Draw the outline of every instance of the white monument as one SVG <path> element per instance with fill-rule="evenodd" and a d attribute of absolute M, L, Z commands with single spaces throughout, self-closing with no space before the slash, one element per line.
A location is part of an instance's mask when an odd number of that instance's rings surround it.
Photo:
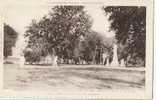
<path fill-rule="evenodd" d="M 108 54 L 104 53 L 102 55 L 102 64 L 105 64 L 105 62 L 107 55 Z"/>
<path fill-rule="evenodd" d="M 115 67 L 113 66 L 119 66 L 118 58 L 117 53 L 117 46 L 118 45 L 114 44 L 113 49 L 113 59 L 111 63 L 111 66 Z"/>
<path fill-rule="evenodd" d="M 25 63 L 25 60 L 23 51 L 25 47 L 24 38 L 23 40 L 23 35 L 21 34 L 20 33 L 17 39 L 16 43 L 14 47 L 12 47 L 12 56 L 9 57 L 11 58 L 13 63 L 17 64 L 21 67 L 23 67 Z"/>

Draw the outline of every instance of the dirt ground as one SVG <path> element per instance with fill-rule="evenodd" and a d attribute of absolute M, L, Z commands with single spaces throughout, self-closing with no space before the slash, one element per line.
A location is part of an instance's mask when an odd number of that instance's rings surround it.
<path fill-rule="evenodd" d="M 22 67 L 17 66 L 19 65 L 11 64 L 4 64 L 4 89 L 21 90 L 19 91 L 26 90 L 46 90 L 44 91 L 50 90 L 59 91 L 63 90 L 78 91 L 84 91 L 82 90 L 89 91 L 97 91 L 114 90 L 118 89 L 123 90 L 127 89 L 136 90 L 143 90 L 145 87 L 145 73 L 144 68 L 118 68 L 120 67 L 115 68 L 107 67 L 100 65 L 101 66 L 93 65 L 83 65 L 85 66 L 79 65 L 72 65 L 52 66 L 45 66 L 29 65 L 25 65 Z"/>

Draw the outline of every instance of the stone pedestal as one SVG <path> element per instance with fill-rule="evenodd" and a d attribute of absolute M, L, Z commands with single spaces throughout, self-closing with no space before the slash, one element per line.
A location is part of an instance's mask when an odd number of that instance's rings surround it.
<path fill-rule="evenodd" d="M 15 64 L 19 64 L 18 63 L 20 59 L 16 57 L 12 56 L 8 56 L 5 61 L 8 62 Z"/>
<path fill-rule="evenodd" d="M 8 62 L 19 65 L 21 67 L 23 67 L 25 63 L 25 59 L 24 56 L 18 57 L 13 56 L 9 56 L 6 60 Z"/>

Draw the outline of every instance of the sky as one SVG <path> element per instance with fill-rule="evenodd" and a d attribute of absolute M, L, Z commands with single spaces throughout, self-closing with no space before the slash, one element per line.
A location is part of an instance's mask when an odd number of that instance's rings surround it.
<path fill-rule="evenodd" d="M 51 6 L 35 5 L 14 5 L 10 6 L 7 6 L 4 11 L 5 11 L 4 16 L 5 14 L 5 22 L 15 29 L 19 34 L 24 34 L 27 26 L 29 25 L 33 18 L 34 19 L 38 20 L 40 19 L 45 15 L 51 10 Z M 101 34 L 107 36 L 105 37 L 110 37 L 114 36 L 114 32 L 109 32 L 110 21 L 109 23 L 108 18 L 110 16 L 106 16 L 102 10 L 102 6 L 98 5 L 85 5 L 85 9 L 89 15 L 93 18 L 93 24 L 92 29 L 95 31 L 99 32 Z"/>
<path fill-rule="evenodd" d="M 25 44 L 23 35 L 33 19 L 37 20 L 37 21 L 41 19 L 44 15 L 48 14 L 48 13 L 50 9 L 50 7 L 48 6 L 32 5 L 13 5 L 11 6 L 7 6 L 4 11 L 6 12 L 2 15 L 4 15 L 5 21 L 4 21 L 5 23 L 10 25 L 12 27 L 17 31 L 18 34 L 19 32 L 18 38 L 16 42 L 16 47 L 19 48 L 26 46 L 26 42 Z"/>
<path fill-rule="evenodd" d="M 114 32 L 113 31 L 109 32 L 110 22 L 109 20 L 108 22 L 109 15 L 106 15 L 104 11 L 102 9 L 103 6 L 99 5 L 86 5 L 86 9 L 88 14 L 93 18 L 93 22 L 92 29 L 97 32 L 104 35 L 104 36 L 109 37 L 110 37 L 114 36 Z"/>

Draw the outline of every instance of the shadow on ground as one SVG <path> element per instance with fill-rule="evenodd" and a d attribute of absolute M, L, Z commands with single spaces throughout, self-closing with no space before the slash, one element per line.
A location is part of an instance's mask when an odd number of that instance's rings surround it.
<path fill-rule="evenodd" d="M 113 69 L 105 68 L 104 66 L 100 67 L 96 67 L 96 65 L 89 65 L 76 67 L 72 66 L 65 65 L 60 67 L 51 67 L 44 68 L 44 66 L 39 68 L 37 68 L 34 64 L 33 66 L 27 65 L 21 68 L 16 65 L 10 64 L 4 64 L 4 88 L 6 89 L 23 90 L 27 90 L 31 89 L 36 90 L 40 89 L 43 90 L 47 90 L 47 89 L 51 90 L 56 89 L 54 90 L 61 89 L 72 89 L 78 91 L 84 90 L 95 91 L 113 90 L 118 89 L 124 90 L 126 89 L 143 90 L 145 86 L 145 71 L 126 70 L 118 69 Z"/>

